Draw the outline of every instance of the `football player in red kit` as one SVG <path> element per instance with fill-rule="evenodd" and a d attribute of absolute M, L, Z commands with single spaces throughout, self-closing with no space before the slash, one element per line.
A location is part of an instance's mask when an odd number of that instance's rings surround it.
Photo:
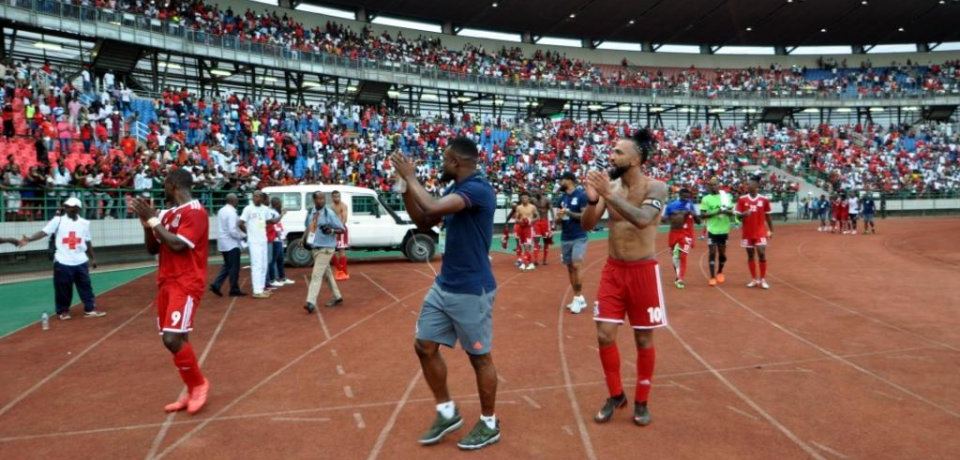
<path fill-rule="evenodd" d="M 751 277 L 751 282 L 746 286 L 751 288 L 759 286 L 766 290 L 770 287 L 765 278 L 767 268 L 766 247 L 773 234 L 772 220 L 770 215 L 771 209 L 770 199 L 758 193 L 760 177 L 753 176 L 748 182 L 748 194 L 740 197 L 735 208 L 736 214 L 742 218 L 743 224 L 741 246 L 746 249 Z M 755 256 L 759 257 L 759 271 L 755 261 Z"/>
<path fill-rule="evenodd" d="M 164 183 L 166 199 L 175 206 L 158 214 L 146 201 L 136 197 L 130 205 L 140 219 L 144 227 L 144 238 L 149 254 L 159 254 L 159 266 L 157 275 L 158 291 L 155 303 L 158 311 L 158 324 L 164 345 L 173 355 L 173 359 L 187 390 L 178 400 L 165 406 L 165 411 L 172 412 L 186 409 L 190 414 L 196 413 L 205 405 L 210 385 L 202 373 L 196 355 L 188 338 L 201 297 L 205 291 L 208 253 L 209 223 L 208 214 L 199 201 L 192 198 L 192 176 L 186 169 L 175 169 L 169 173 Z"/>

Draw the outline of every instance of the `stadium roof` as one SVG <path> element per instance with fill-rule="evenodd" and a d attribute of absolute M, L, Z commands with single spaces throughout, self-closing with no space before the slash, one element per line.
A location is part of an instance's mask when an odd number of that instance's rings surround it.
<path fill-rule="evenodd" d="M 925 44 L 960 40 L 960 0 L 353 0 L 302 0 L 304 4 L 325 5 L 357 11 L 362 8 L 367 16 L 380 15 L 451 25 L 454 31 L 464 28 L 531 34 L 534 38 L 543 36 L 593 40 L 594 44 L 604 41 L 639 43 L 729 46 L 817 46 L 830 45 Z"/>

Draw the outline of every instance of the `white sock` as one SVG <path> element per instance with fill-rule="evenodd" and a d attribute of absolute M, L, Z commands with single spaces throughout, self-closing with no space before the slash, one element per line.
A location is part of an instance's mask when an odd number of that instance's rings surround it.
<path fill-rule="evenodd" d="M 488 416 L 481 415 L 480 420 L 484 422 L 490 429 L 496 429 L 496 416 L 494 415 L 488 417 Z"/>
<path fill-rule="evenodd" d="M 437 410 L 443 417 L 448 419 L 453 417 L 455 414 L 455 405 L 452 400 L 441 404 L 437 404 Z"/>

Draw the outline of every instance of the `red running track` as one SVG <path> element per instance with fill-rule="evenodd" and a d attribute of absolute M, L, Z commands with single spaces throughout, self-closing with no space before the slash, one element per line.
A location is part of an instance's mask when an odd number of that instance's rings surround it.
<path fill-rule="evenodd" d="M 32 327 L 0 340 L 0 459 L 237 459 L 312 458 L 367 459 L 491 458 L 598 459 L 652 458 L 665 459 L 956 459 L 960 448 L 960 298 L 954 281 L 960 260 L 958 219 L 881 221 L 878 235 L 839 236 L 817 233 L 813 225 L 780 226 L 769 249 L 771 291 L 748 289 L 744 251 L 731 245 L 725 285 L 715 288 L 706 286 L 706 247 L 701 241 L 691 256 L 686 290 L 678 291 L 670 283 L 669 257 L 660 253 L 671 328 L 657 331 L 658 363 L 650 404 L 655 423 L 645 428 L 634 427 L 626 410 L 602 427 L 591 418 L 606 396 L 590 316 L 568 314 L 560 307 L 569 301 L 565 268 L 556 262 L 529 273 L 517 272 L 509 255 L 494 255 L 494 267 L 500 287 L 495 307 L 495 360 L 501 375 L 498 406 L 503 432 L 501 443 L 474 454 L 458 452 L 455 444 L 479 416 L 472 370 L 460 350 L 445 350 L 451 389 L 467 421 L 466 427 L 437 446 L 420 447 L 415 440 L 434 418 L 433 402 L 411 347 L 417 308 L 438 266 L 391 261 L 353 264 L 353 278 L 341 284 L 347 302 L 309 317 L 302 309 L 305 270 L 290 270 L 299 284 L 283 288 L 269 300 L 204 297 L 192 337 L 213 386 L 208 406 L 197 416 L 163 414 L 161 406 L 177 397 L 181 384 L 155 331 L 152 275 L 101 296 L 98 303 L 111 312 L 105 319 L 53 322 L 51 332 Z M 585 289 L 592 304 L 607 243 L 591 242 L 586 261 Z M 620 331 L 626 391 L 632 395 L 635 354 L 629 330 Z"/>

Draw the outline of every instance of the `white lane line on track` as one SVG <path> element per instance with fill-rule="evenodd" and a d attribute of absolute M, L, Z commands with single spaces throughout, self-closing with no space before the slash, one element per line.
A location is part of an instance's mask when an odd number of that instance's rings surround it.
<path fill-rule="evenodd" d="M 69 360 L 55 369 L 45 377 L 15 398 L 0 409 L 0 418 L 8 412 L 15 406 L 72 365 L 96 347 L 118 332 L 123 328 L 132 322 L 149 309 L 153 302 L 150 302 L 142 309 L 125 321 L 88 346 Z"/>

